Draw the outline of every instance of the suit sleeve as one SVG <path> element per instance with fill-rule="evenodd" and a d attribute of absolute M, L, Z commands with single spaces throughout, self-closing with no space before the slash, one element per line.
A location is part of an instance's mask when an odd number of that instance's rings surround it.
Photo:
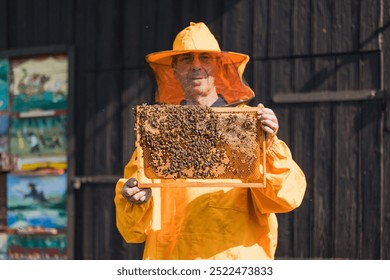
<path fill-rule="evenodd" d="M 136 151 L 135 151 L 130 161 L 125 167 L 124 178 L 119 179 L 116 185 L 114 202 L 116 207 L 116 224 L 119 231 L 127 243 L 141 243 L 145 241 L 146 237 L 146 231 L 150 226 L 152 218 L 152 213 L 153 197 L 146 203 L 137 205 L 127 202 L 121 193 L 124 183 L 130 178 L 137 178 L 137 168 Z"/>
<path fill-rule="evenodd" d="M 286 144 L 275 136 L 273 137 L 272 143 L 267 150 L 266 169 L 266 187 L 264 188 L 251 189 L 253 199 L 255 206 L 262 214 L 271 213 L 281 213 L 288 212 L 300 206 L 304 196 L 306 188 L 306 181 L 304 173 L 293 159 L 290 150 Z"/>

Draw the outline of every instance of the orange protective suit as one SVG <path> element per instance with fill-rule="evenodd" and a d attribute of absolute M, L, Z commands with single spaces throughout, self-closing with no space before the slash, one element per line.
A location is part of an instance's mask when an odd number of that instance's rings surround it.
<path fill-rule="evenodd" d="M 267 188 L 210 188 L 206 187 L 188 188 L 154 188 L 152 198 L 145 204 L 137 205 L 128 203 L 121 194 L 122 188 L 127 179 L 120 179 L 117 184 L 115 200 L 116 208 L 117 226 L 121 234 L 128 243 L 140 243 L 146 241 L 143 259 L 273 259 L 277 244 L 277 232 L 278 226 L 275 213 L 284 213 L 292 210 L 300 205 L 306 189 L 306 182 L 304 174 L 299 167 L 293 160 L 289 149 L 286 144 L 276 137 L 267 151 Z M 134 153 L 132 158 L 125 168 L 124 178 L 136 177 L 137 166 Z"/>

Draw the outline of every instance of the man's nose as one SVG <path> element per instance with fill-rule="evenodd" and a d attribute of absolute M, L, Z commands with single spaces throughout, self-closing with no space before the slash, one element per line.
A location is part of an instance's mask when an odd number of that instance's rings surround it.
<path fill-rule="evenodd" d="M 198 56 L 194 56 L 192 64 L 192 68 L 195 69 L 200 69 L 201 67 L 201 62 Z"/>

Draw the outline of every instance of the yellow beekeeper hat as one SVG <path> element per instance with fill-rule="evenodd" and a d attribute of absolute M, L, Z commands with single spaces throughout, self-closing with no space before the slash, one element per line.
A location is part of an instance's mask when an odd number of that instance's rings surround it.
<path fill-rule="evenodd" d="M 249 60 L 249 56 L 241 53 L 221 51 L 218 42 L 207 26 L 202 22 L 197 23 L 191 22 L 190 25 L 178 33 L 174 41 L 172 50 L 158 52 L 152 53 L 146 56 L 146 60 L 155 74 L 158 87 L 156 94 L 156 100 L 158 103 L 179 104 L 184 98 L 184 94 L 179 83 L 174 77 L 172 67 L 172 57 L 176 55 L 192 52 L 205 52 L 214 53 L 221 58 L 223 67 L 220 72 L 215 74 L 215 83 L 217 88 L 217 92 L 223 96 L 228 103 L 246 102 L 255 96 L 251 88 L 243 82 L 242 76 L 246 65 Z"/>

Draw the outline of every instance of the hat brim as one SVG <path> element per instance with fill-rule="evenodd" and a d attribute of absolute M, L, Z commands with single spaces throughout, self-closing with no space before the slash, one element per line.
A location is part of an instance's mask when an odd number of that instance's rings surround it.
<path fill-rule="evenodd" d="M 146 56 L 146 61 L 149 63 L 154 63 L 166 65 L 171 65 L 173 56 L 188 53 L 203 53 L 203 52 L 219 54 L 227 54 L 228 58 L 229 57 L 230 62 L 236 65 L 240 65 L 244 62 L 246 63 L 249 59 L 249 55 L 233 52 L 222 51 L 202 50 L 184 50 L 180 51 L 168 50 L 169 51 L 164 51 L 153 53 L 150 54 Z"/>

